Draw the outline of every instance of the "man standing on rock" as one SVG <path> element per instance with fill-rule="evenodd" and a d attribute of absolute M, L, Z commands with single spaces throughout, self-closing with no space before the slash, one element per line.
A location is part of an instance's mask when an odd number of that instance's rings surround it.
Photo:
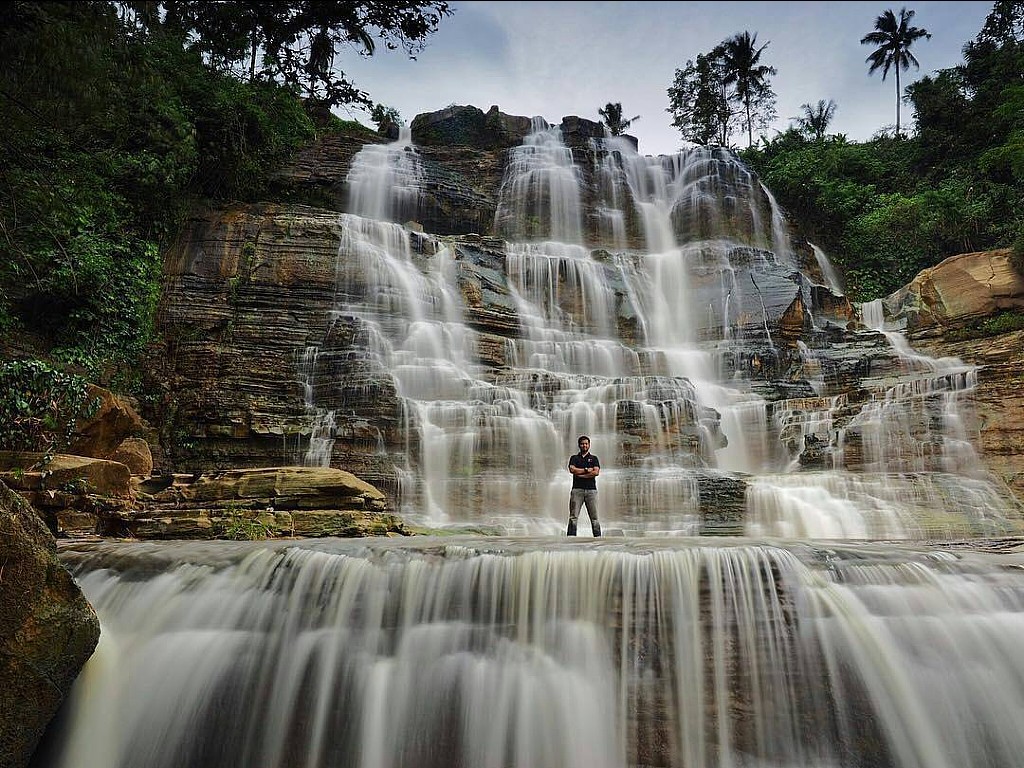
<path fill-rule="evenodd" d="M 572 455 L 568 462 L 567 469 L 573 476 L 573 483 L 569 501 L 569 516 L 567 536 L 577 536 L 577 521 L 581 508 L 585 503 L 591 524 L 594 537 L 601 537 L 601 529 L 598 517 L 598 495 L 596 479 L 600 472 L 600 463 L 598 457 L 590 453 L 590 438 L 585 435 L 578 437 L 579 453 Z"/>

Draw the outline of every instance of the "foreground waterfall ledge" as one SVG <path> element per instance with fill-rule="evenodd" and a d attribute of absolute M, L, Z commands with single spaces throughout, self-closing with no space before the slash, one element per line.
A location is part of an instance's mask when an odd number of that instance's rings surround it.
<path fill-rule="evenodd" d="M 40 756 L 41 765 L 110 768 L 137 766 L 466 766 L 489 768 L 555 766 L 894 766 L 900 768 L 998 768 L 1018 765 L 1024 746 L 1018 715 L 1024 708 L 1024 553 L 993 555 L 951 547 L 928 552 L 898 546 L 669 539 L 581 541 L 455 537 L 383 540 L 247 543 L 75 544 L 61 553 L 103 621 L 102 640 Z"/>

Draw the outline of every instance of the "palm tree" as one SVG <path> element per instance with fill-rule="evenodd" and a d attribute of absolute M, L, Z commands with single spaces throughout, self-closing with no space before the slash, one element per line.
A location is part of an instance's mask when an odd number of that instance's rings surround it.
<path fill-rule="evenodd" d="M 861 38 L 861 44 L 870 44 L 879 46 L 867 57 L 866 62 L 870 63 L 869 75 L 881 68 L 883 82 L 890 68 L 895 69 L 896 89 L 896 136 L 900 136 L 900 72 L 908 70 L 911 64 L 919 68 L 919 63 L 909 49 L 914 42 L 923 37 L 930 40 L 931 34 L 920 28 L 908 26 L 915 13 L 913 10 L 908 11 L 902 7 L 898 19 L 891 10 L 887 10 L 876 18 L 874 31 Z"/>
<path fill-rule="evenodd" d="M 776 75 L 776 68 L 759 63 L 760 58 L 768 43 L 756 48 L 757 32 L 752 36 L 746 31 L 733 37 L 724 42 L 725 85 L 735 85 L 736 96 L 742 103 L 746 113 L 746 122 L 748 130 L 748 146 L 753 146 L 752 131 L 752 118 L 751 103 L 761 94 L 771 90 L 767 80 L 769 75 Z"/>
<path fill-rule="evenodd" d="M 828 101 L 820 100 L 813 106 L 808 103 L 801 105 L 803 115 L 795 119 L 800 130 L 814 137 L 815 141 L 822 142 L 828 127 L 834 116 L 837 106 L 833 100 L 829 99 Z"/>
<path fill-rule="evenodd" d="M 632 123 L 640 119 L 639 115 L 624 120 L 622 116 L 623 114 L 621 103 L 607 103 L 604 108 L 599 108 L 598 113 L 602 118 L 610 133 L 614 136 L 620 135 L 626 131 Z"/>

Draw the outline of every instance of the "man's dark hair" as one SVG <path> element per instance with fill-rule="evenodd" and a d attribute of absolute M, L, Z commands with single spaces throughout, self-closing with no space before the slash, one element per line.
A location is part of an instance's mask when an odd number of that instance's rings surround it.
<path fill-rule="evenodd" d="M 588 443 L 591 442 L 590 437 L 586 435 L 582 435 L 578 438 L 577 442 L 578 448 L 585 439 Z"/>

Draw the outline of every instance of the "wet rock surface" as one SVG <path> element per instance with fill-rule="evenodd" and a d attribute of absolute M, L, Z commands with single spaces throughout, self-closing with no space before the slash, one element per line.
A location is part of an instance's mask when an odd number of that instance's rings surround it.
<path fill-rule="evenodd" d="M 11 768 L 22 768 L 27 765 L 47 725 L 59 708 L 81 668 L 96 647 L 100 632 L 99 621 L 68 571 L 58 559 L 55 541 L 34 510 L 17 494 L 0 482 L 0 765 Z"/>

